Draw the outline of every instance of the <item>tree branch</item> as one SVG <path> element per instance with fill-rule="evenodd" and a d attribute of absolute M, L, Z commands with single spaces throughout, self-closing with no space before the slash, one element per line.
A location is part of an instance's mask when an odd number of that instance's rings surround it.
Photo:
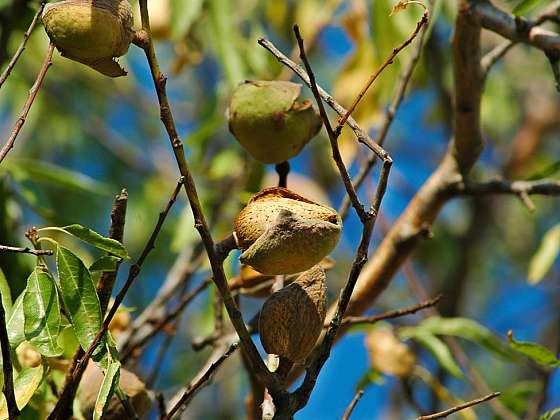
<path fill-rule="evenodd" d="M 31 23 L 27 30 L 24 34 L 23 39 L 11 60 L 6 68 L 0 76 L 0 89 L 4 83 L 7 79 L 25 49 L 28 40 L 41 15 L 47 1 L 45 0 L 41 2 L 37 11 L 33 18 Z"/>
<path fill-rule="evenodd" d="M 36 80 L 29 92 L 28 98 L 13 128 L 10 136 L 5 144 L 0 151 L 0 164 L 9 152 L 14 146 L 15 141 L 25 122 L 31 107 L 37 95 L 48 70 L 52 64 L 52 56 L 54 49 L 54 45 L 50 43 L 44 60 Z"/>
<path fill-rule="evenodd" d="M 208 368 L 205 367 L 197 376 L 186 388 L 178 400 L 173 405 L 167 414 L 162 417 L 162 420 L 169 420 L 177 414 L 180 414 L 198 391 L 211 379 L 213 374 L 230 355 L 233 354 L 238 347 L 238 343 L 234 343 L 229 346 L 227 351 L 216 360 L 210 364 Z M 177 400 L 176 396 L 173 400 Z"/>
<path fill-rule="evenodd" d="M 443 296 L 441 294 L 433 298 L 412 306 L 396 310 L 384 312 L 373 316 L 350 316 L 343 318 L 342 325 L 371 324 L 384 320 L 391 319 L 415 313 L 421 310 L 437 305 Z"/>
<path fill-rule="evenodd" d="M 32 249 L 28 247 L 15 247 L 3 245 L 0 245 L 0 252 L 25 253 L 37 256 L 49 255 L 48 256 L 54 255 L 52 250 L 50 250 Z"/>
<path fill-rule="evenodd" d="M 356 393 L 346 410 L 343 416 L 342 420 L 349 420 L 350 417 L 354 409 L 359 401 L 362 397 L 364 393 L 364 389 L 359 389 Z"/>
<path fill-rule="evenodd" d="M 161 73 L 151 36 L 147 0 L 140 0 L 140 5 L 142 28 L 135 38 L 134 43 L 144 50 L 150 69 L 160 108 L 160 116 L 167 133 L 181 175 L 185 178 L 185 189 L 194 218 L 196 227 L 206 250 L 210 263 L 213 275 L 213 279 L 221 295 L 232 324 L 239 336 L 242 349 L 246 354 L 250 364 L 258 378 L 270 388 L 279 391 L 281 390 L 278 381 L 268 370 L 262 359 L 245 326 L 242 315 L 232 297 L 227 282 L 223 266 L 216 252 L 214 241 L 210 233 L 200 202 L 194 180 L 187 163 L 182 142 L 177 132 L 173 116 L 166 92 L 166 77 Z"/>
<path fill-rule="evenodd" d="M 513 194 L 542 195 L 553 196 L 560 195 L 560 181 L 550 180 L 525 181 L 521 180 L 517 181 L 497 180 L 477 183 L 473 182 L 460 181 L 449 186 L 450 194 L 459 196 L 464 195 L 471 195 L 476 196 L 480 195 L 503 194 Z"/>
<path fill-rule="evenodd" d="M 469 0 L 469 5 L 473 14 L 479 19 L 483 27 L 497 33 L 502 36 L 514 42 L 522 42 L 542 50 L 549 55 L 560 56 L 560 36 L 556 33 L 536 26 L 533 22 L 522 17 L 511 15 L 495 7 L 491 2 L 486 0 L 478 1 Z"/>
<path fill-rule="evenodd" d="M 339 118 L 336 129 L 334 131 L 339 135 L 348 118 L 353 112 L 362 98 L 373 83 L 386 67 L 392 64 L 396 56 L 411 43 L 417 36 L 422 28 L 428 23 L 429 13 L 423 4 L 419 3 L 423 7 L 425 8 L 424 12 L 420 20 L 416 24 L 416 26 L 412 34 L 400 45 L 392 50 L 391 54 L 389 55 L 381 65 L 370 77 L 353 102 L 345 114 Z"/>
<path fill-rule="evenodd" d="M 19 417 L 20 413 L 16 400 L 14 389 L 13 376 L 13 371 L 11 359 L 9 338 L 6 326 L 5 311 L 2 303 L 1 294 L 0 295 L 0 341 L 2 358 L 3 378 L 3 388 L 2 390 L 6 398 L 9 418 L 11 420 Z"/>
<path fill-rule="evenodd" d="M 500 392 L 495 392 L 485 396 L 459 405 L 451 408 L 447 410 L 429 415 L 417 417 L 417 420 L 431 420 L 435 419 L 444 418 L 456 412 L 484 402 L 495 398 L 501 394 Z"/>

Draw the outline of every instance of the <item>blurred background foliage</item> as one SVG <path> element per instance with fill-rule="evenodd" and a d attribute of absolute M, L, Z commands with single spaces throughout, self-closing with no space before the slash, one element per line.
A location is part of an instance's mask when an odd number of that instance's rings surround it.
<path fill-rule="evenodd" d="M 274 168 L 251 160 L 228 131 L 226 112 L 231 89 L 245 79 L 293 79 L 293 75 L 255 42 L 264 35 L 286 52 L 293 51 L 292 24 L 300 24 L 319 83 L 347 106 L 376 67 L 411 33 L 422 9 L 414 7 L 390 17 L 391 0 L 156 0 L 149 2 L 153 30 L 158 39 L 157 50 L 164 72 L 169 75 L 168 88 L 178 127 L 215 237 L 223 238 L 231 231 L 233 218 L 254 191 L 277 182 Z M 121 62 L 129 73 L 127 78 L 110 79 L 55 53 L 54 62 L 14 149 L 0 167 L 0 243 L 26 246 L 25 231 L 32 226 L 81 224 L 106 233 L 113 196 L 125 187 L 130 194 L 124 241 L 131 255 L 138 255 L 178 177 L 158 114 L 153 86 L 142 51 L 133 46 Z M 536 341 L 558 351 L 560 301 L 558 251 L 560 241 L 558 199 L 534 198 L 538 210 L 532 214 L 512 196 L 454 200 L 434 225 L 434 238 L 423 243 L 372 310 L 393 309 L 418 301 L 410 283 L 419 282 L 433 295 L 442 291 L 441 315 L 469 317 L 487 327 L 503 344 L 510 329 L 521 339 Z M 535 179 L 558 176 L 560 157 L 560 102 L 547 59 L 539 52 L 521 45 L 514 47 L 488 76 L 482 110 L 486 148 L 473 174 L 475 178 Z M 436 0 L 423 54 L 385 144 L 395 161 L 372 249 L 437 164 L 450 137 L 452 72 L 449 43 L 457 2 Z M 543 409 L 560 406 L 560 376 L 557 370 L 546 374 L 489 353 L 483 346 L 461 340 L 468 355 L 492 389 L 506 390 L 501 402 L 520 415 L 544 397 Z M 308 406 L 296 418 L 340 418 L 368 367 L 364 328 L 354 330 L 336 346 Z M 140 278 L 125 299 L 134 317 L 151 301 L 170 270 L 198 240 L 188 205 L 181 195 Z M 191 340 L 212 332 L 212 294 L 210 290 L 190 305 L 171 345 L 153 386 L 168 396 L 193 377 L 209 353 L 192 351 Z M 324 131 L 293 161 L 288 186 L 301 194 L 337 208 L 345 194 L 333 164 Z M 415 411 L 411 401 L 428 411 L 440 407 L 427 385 L 416 378 L 404 385 L 396 378 L 375 379 L 355 411 L 355 418 L 407 418 Z M 189 407 L 191 418 L 243 418 L 243 401 L 249 385 L 237 355 Z M 0 92 L 0 134 L 6 139 L 40 67 L 49 41 L 39 24 L 13 74 Z M 374 133 L 411 53 L 408 47 L 380 77 L 354 114 L 362 125 Z M 37 6 L 35 1 L 0 0 L 0 62 L 3 68 L 19 44 Z M 335 251 L 336 267 L 328 276 L 330 297 L 334 299 L 346 276 L 361 229 L 353 214 L 346 221 L 343 239 Z M 464 380 L 447 375 L 421 342 L 412 346 L 421 364 L 454 395 L 465 400 L 476 396 Z M 16 254 L 0 254 L 0 265 L 16 299 L 33 267 L 33 257 Z M 131 367 L 143 378 L 150 377 L 164 334 L 159 334 Z M 344 158 L 354 175 L 365 155 L 347 130 L 341 139 Z M 240 301 L 247 320 L 255 313 L 262 301 L 245 296 Z M 482 41 L 485 52 L 502 41 L 484 30 Z M 205 262 L 189 284 L 190 290 L 209 274 Z M 395 325 L 415 325 L 422 319 L 419 315 L 398 320 Z M 373 188 L 377 173 L 359 192 L 365 198 Z M 496 5 L 511 12 L 516 3 L 496 0 Z M 96 258 L 85 247 L 80 255 L 89 262 Z M 238 268 L 233 257 L 227 267 L 233 276 Z M 484 419 L 492 416 L 485 406 L 479 410 Z"/>

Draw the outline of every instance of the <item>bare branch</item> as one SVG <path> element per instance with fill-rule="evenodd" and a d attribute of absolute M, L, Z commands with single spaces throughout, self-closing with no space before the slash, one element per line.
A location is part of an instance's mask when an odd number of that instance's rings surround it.
<path fill-rule="evenodd" d="M 469 2 L 472 13 L 478 17 L 483 27 L 497 33 L 502 36 L 512 41 L 525 43 L 537 48 L 550 55 L 556 56 L 560 55 L 560 35 L 554 32 L 536 26 L 533 22 L 522 17 L 511 15 L 497 8 L 489 1 L 475 1 L 469 0 Z"/>
<path fill-rule="evenodd" d="M 206 367 L 200 376 L 200 374 L 188 385 L 180 398 L 172 407 L 166 415 L 162 416 L 162 420 L 168 420 L 172 418 L 177 414 L 179 414 L 185 409 L 187 404 L 191 401 L 194 396 L 212 377 L 214 373 L 221 365 L 238 347 L 238 343 L 233 343 L 223 355 L 222 355 L 207 368 Z"/>
<path fill-rule="evenodd" d="M 140 0 L 140 6 L 142 30 L 138 32 L 134 40 L 135 44 L 144 50 L 150 69 L 159 104 L 161 120 L 166 130 L 180 173 L 185 179 L 185 189 L 194 218 L 196 227 L 206 250 L 210 263 L 213 275 L 213 279 L 221 295 L 232 324 L 239 335 L 240 342 L 252 368 L 259 379 L 267 384 L 269 388 L 280 391 L 279 383 L 276 379 L 268 370 L 262 359 L 245 326 L 242 315 L 231 295 L 228 285 L 222 262 L 216 252 L 215 245 L 205 218 L 192 175 L 187 163 L 182 142 L 178 134 L 166 91 L 166 77 L 161 73 L 151 36 L 147 0 Z"/>
<path fill-rule="evenodd" d="M 447 410 L 429 415 L 417 417 L 417 420 L 431 420 L 435 419 L 444 418 L 456 412 L 473 406 L 495 398 L 501 394 L 500 392 L 495 392 L 485 396 L 459 405 L 451 408 Z"/>
<path fill-rule="evenodd" d="M 516 194 L 539 195 L 555 196 L 560 194 L 560 181 L 553 180 L 521 181 L 494 180 L 492 181 L 478 183 L 461 181 L 450 185 L 449 188 L 450 193 L 454 195 L 480 195 L 503 194 Z"/>
<path fill-rule="evenodd" d="M 9 418 L 11 420 L 19 417 L 20 412 L 16 402 L 13 379 L 13 371 L 11 359 L 9 338 L 6 326 L 5 311 L 2 302 L 2 297 L 0 293 L 0 341 L 2 358 L 3 378 L 3 388 L 2 390 L 6 398 Z"/>
<path fill-rule="evenodd" d="M 438 294 L 438 296 L 415 305 L 408 307 L 396 310 L 384 312 L 373 316 L 350 316 L 343 318 L 342 325 L 371 324 L 384 320 L 391 319 L 415 313 L 421 310 L 437 305 L 443 296 Z"/>
<path fill-rule="evenodd" d="M 32 105 L 39 91 L 48 70 L 52 64 L 52 56 L 54 49 L 54 45 L 50 43 L 44 60 L 36 80 L 29 92 L 28 98 L 13 128 L 10 136 L 5 144 L 0 151 L 0 164 L 9 152 L 14 146 L 15 141 L 25 122 Z"/>
<path fill-rule="evenodd" d="M 287 56 L 280 51 L 268 40 L 264 38 L 259 38 L 258 43 L 266 49 L 281 63 L 289 68 L 309 87 L 311 87 L 310 79 L 304 68 L 290 60 Z M 369 136 L 357 123 L 352 117 L 348 117 L 347 123 L 353 130 L 359 142 L 363 144 L 376 154 L 383 161 L 393 161 L 388 153 L 379 145 L 374 142 Z M 346 114 L 347 110 L 338 103 L 332 96 L 319 86 L 317 86 L 319 93 L 322 98 L 335 112 L 341 116 Z"/>
<path fill-rule="evenodd" d="M 363 389 L 359 389 L 356 393 L 346 410 L 343 416 L 342 420 L 348 420 L 357 404 L 363 395 L 364 394 L 364 390 Z"/>
<path fill-rule="evenodd" d="M 49 255 L 47 256 L 53 255 L 53 251 L 51 250 L 32 249 L 28 247 L 15 247 L 3 245 L 0 245 L 0 252 L 24 253 L 38 256 Z"/>
<path fill-rule="evenodd" d="M 410 44 L 417 36 L 422 28 L 428 23 L 429 13 L 423 4 L 417 3 L 422 5 L 425 9 L 421 18 L 417 23 L 413 33 L 400 45 L 392 50 L 391 54 L 386 59 L 376 71 L 372 74 L 351 105 L 344 115 L 339 118 L 335 133 L 340 134 L 340 133 L 348 118 L 354 111 L 360 101 L 377 78 L 383 71 L 387 67 L 392 64 L 396 56 Z"/>
<path fill-rule="evenodd" d="M 331 125 L 320 95 L 312 69 L 305 53 L 303 42 L 298 26 L 294 25 L 294 31 L 300 50 L 300 57 L 305 67 L 310 83 L 311 89 L 316 100 L 320 113 L 322 119 L 329 138 L 331 146 L 333 160 L 335 161 L 347 193 L 355 210 L 363 224 L 367 223 L 370 217 L 360 202 L 356 192 L 353 187 L 350 177 L 342 159 L 337 140 L 339 135 L 334 131 Z M 350 111 L 347 111 L 346 120 L 350 114 Z"/>
<path fill-rule="evenodd" d="M 0 89 L 9 76 L 23 52 L 25 50 L 26 44 L 29 38 L 41 15 L 47 1 L 42 1 L 29 26 L 27 30 L 24 34 L 23 39 L 7 67 L 0 76 Z"/>

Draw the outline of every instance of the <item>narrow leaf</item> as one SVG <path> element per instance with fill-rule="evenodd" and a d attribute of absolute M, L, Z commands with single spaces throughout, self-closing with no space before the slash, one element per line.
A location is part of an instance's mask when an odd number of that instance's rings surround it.
<path fill-rule="evenodd" d="M 78 224 L 73 224 L 63 227 L 50 227 L 42 228 L 38 230 L 40 232 L 48 230 L 54 230 L 63 232 L 71 235 L 97 248 L 124 259 L 128 259 L 130 258 L 125 248 L 120 242 L 110 238 L 105 237 L 90 229 Z"/>
<path fill-rule="evenodd" d="M 521 0 L 513 10 L 512 13 L 515 15 L 520 15 L 525 14 L 531 10 L 539 4 L 542 0 Z"/>
<path fill-rule="evenodd" d="M 513 337 L 511 329 L 508 333 L 508 339 L 513 350 L 522 354 L 528 357 L 537 363 L 544 366 L 555 368 L 560 366 L 560 361 L 552 351 L 541 345 L 536 343 L 520 341 L 516 341 Z"/>
<path fill-rule="evenodd" d="M 504 343 L 488 329 L 475 321 L 470 319 L 458 317 L 454 318 L 431 317 L 421 322 L 418 326 L 421 330 L 436 335 L 443 335 L 459 337 L 478 344 L 499 355 L 506 358 L 512 358 L 512 353 L 505 343 Z"/>
<path fill-rule="evenodd" d="M 32 273 L 28 279 L 27 287 L 23 299 L 23 306 L 25 315 L 24 324 L 24 331 L 26 340 L 38 351 L 43 355 L 49 357 L 54 357 L 62 354 L 63 350 L 57 342 L 61 324 L 61 317 L 57 291 L 54 281 L 50 274 L 38 266 Z"/>
<path fill-rule="evenodd" d="M 89 270 L 90 272 L 109 271 L 115 271 L 117 267 L 117 263 L 122 259 L 114 256 L 103 256 L 95 261 L 90 267 Z"/>
<path fill-rule="evenodd" d="M 453 357 L 449 349 L 445 343 L 434 335 L 422 330 L 417 327 L 408 327 L 400 330 L 399 335 L 403 338 L 410 338 L 416 341 L 427 349 L 434 357 L 440 365 L 452 375 L 458 378 L 462 378 L 463 375 L 459 367 Z"/>
<path fill-rule="evenodd" d="M 463 374 L 446 344 L 434 335 L 417 327 L 407 327 L 399 329 L 399 336 L 403 339 L 410 338 L 416 341 L 427 349 L 442 367 L 449 372 L 449 373 L 457 378 L 462 378 Z"/>
<path fill-rule="evenodd" d="M 528 280 L 530 284 L 536 284 L 540 282 L 549 271 L 560 252 L 560 224 L 557 224 L 548 231 L 544 236 L 538 249 L 530 261 L 528 273 Z"/>
<path fill-rule="evenodd" d="M 556 415 L 560 415 L 560 408 L 556 408 L 543 413 L 539 418 L 539 420 L 552 420 Z"/>
<path fill-rule="evenodd" d="M 100 419 L 107 404 L 111 398 L 119 381 L 120 373 L 120 363 L 115 360 L 111 360 L 109 363 L 107 368 L 104 373 L 104 378 L 96 400 L 93 416 L 93 420 L 98 420 Z"/>
<path fill-rule="evenodd" d="M 9 285 L 5 276 L 3 272 L 0 267 L 0 287 L 1 299 L 3 307 L 8 318 L 12 308 L 12 302 L 11 291 Z"/>
<path fill-rule="evenodd" d="M 14 389 L 17 405 L 20 410 L 26 406 L 41 383 L 43 378 L 43 366 L 42 365 L 35 367 L 22 369 L 14 379 Z M 8 419 L 8 410 L 6 400 L 4 398 L 0 407 L 0 419 Z"/>
<path fill-rule="evenodd" d="M 14 304 L 10 315 L 7 320 L 7 328 L 9 341 L 12 348 L 15 348 L 25 340 L 24 325 L 24 315 L 23 300 L 25 293 L 25 289 L 16 300 Z"/>
<path fill-rule="evenodd" d="M 384 382 L 384 378 L 382 373 L 373 368 L 371 368 L 363 374 L 358 381 L 356 385 L 356 390 L 363 389 L 372 384 L 382 385 Z"/>
<path fill-rule="evenodd" d="M 90 273 L 81 260 L 69 250 L 61 246 L 57 247 L 56 263 L 59 276 L 61 294 L 67 316 L 72 324 L 78 340 L 83 349 L 87 350 L 100 328 L 101 322 L 101 312 L 99 300 Z"/>

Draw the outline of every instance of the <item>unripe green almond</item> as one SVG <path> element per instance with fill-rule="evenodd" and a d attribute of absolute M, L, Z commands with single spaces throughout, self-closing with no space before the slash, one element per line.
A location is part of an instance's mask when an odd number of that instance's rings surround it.
<path fill-rule="evenodd" d="M 234 230 L 238 245 L 243 252 L 239 261 L 252 267 L 263 274 L 272 275 L 297 273 L 307 270 L 317 264 L 334 249 L 338 241 L 342 227 L 341 219 L 335 210 L 308 200 L 285 188 L 276 187 L 263 190 L 252 198 L 236 219 Z"/>
<path fill-rule="evenodd" d="M 63 56 L 89 66 L 105 75 L 112 77 L 123 76 L 127 74 L 114 59 L 123 55 L 127 52 L 133 37 L 132 26 L 133 22 L 131 6 L 128 0 L 67 0 L 49 4 L 45 7 L 42 18 L 47 33 L 53 43 Z"/>
<path fill-rule="evenodd" d="M 315 345 L 323 327 L 326 313 L 326 298 L 325 271 L 318 265 L 299 276 L 294 282 L 271 295 L 265 302 L 261 310 L 259 321 L 259 332 L 262 345 L 267 353 L 277 355 L 294 363 L 303 364 Z"/>
<path fill-rule="evenodd" d="M 287 160 L 297 155 L 302 149 L 318 132 L 322 124 L 321 118 L 313 108 L 310 101 L 297 102 L 302 86 L 298 84 L 284 81 L 247 81 L 237 87 L 232 96 L 229 108 L 229 127 L 231 132 L 252 157 L 264 163 L 279 163 Z"/>

